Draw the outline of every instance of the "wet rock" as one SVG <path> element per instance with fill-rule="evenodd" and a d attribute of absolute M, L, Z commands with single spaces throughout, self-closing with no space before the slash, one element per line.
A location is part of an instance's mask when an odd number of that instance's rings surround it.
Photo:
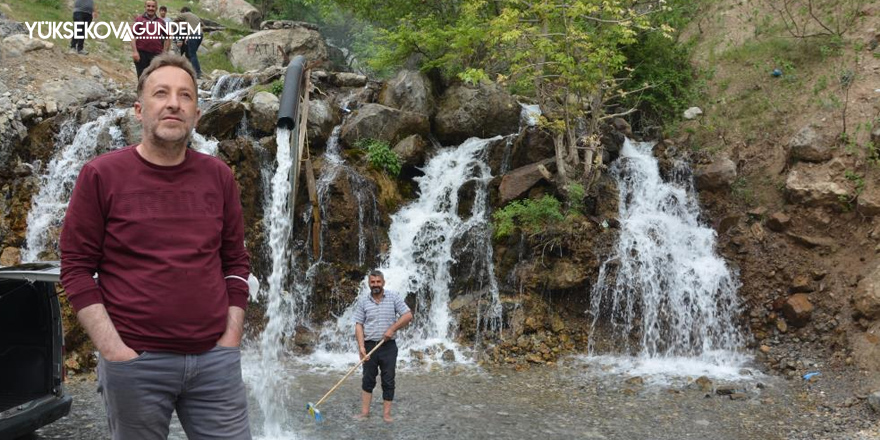
<path fill-rule="evenodd" d="M 738 391 L 735 385 L 719 385 L 716 389 L 715 391 L 717 395 L 731 395 L 737 392 Z"/>
<path fill-rule="evenodd" d="M 710 392 L 713 386 L 713 382 L 706 376 L 701 376 L 696 379 L 694 383 L 698 386 L 701 391 L 706 392 Z"/>
<path fill-rule="evenodd" d="M 299 347 L 305 349 L 314 347 L 317 342 L 318 334 L 312 331 L 308 328 L 303 326 L 297 326 L 295 330 L 294 340 L 294 344 Z"/>
<path fill-rule="evenodd" d="M 793 325 L 799 327 L 805 326 L 810 320 L 814 307 L 810 302 L 807 295 L 799 293 L 789 297 L 785 302 L 783 306 L 782 311 L 787 321 Z"/>
<path fill-rule="evenodd" d="M 428 143 L 422 136 L 415 134 L 407 137 L 395 145 L 393 149 L 404 166 L 414 167 L 424 165 L 426 155 L 427 157 Z"/>
<path fill-rule="evenodd" d="M 432 84 L 427 76 L 418 71 L 404 70 L 398 73 L 396 77 L 387 82 L 379 97 L 379 102 L 384 105 L 406 111 L 420 113 L 431 117 L 436 110 Z"/>
<path fill-rule="evenodd" d="M 456 357 L 454 351 L 450 349 L 448 349 L 443 352 L 441 358 L 444 362 L 448 362 L 450 363 L 455 362 Z"/>
<path fill-rule="evenodd" d="M 823 162 L 829 160 L 833 157 L 833 151 L 826 141 L 810 126 L 805 126 L 789 141 L 789 156 L 790 160 L 806 161 L 811 162 Z"/>
<path fill-rule="evenodd" d="M 555 159 L 550 158 L 514 170 L 507 173 L 502 177 L 499 189 L 500 200 L 502 204 L 520 197 L 546 176 L 541 172 L 540 167 L 546 168 L 555 164 Z"/>
<path fill-rule="evenodd" d="M 875 319 L 880 318 L 880 267 L 876 267 L 870 274 L 860 281 L 857 289 L 853 297 L 855 307 L 858 312 L 869 319 Z"/>
<path fill-rule="evenodd" d="M 250 122 L 253 127 L 263 133 L 271 133 L 275 131 L 276 124 L 278 117 L 278 113 L 280 106 L 280 102 L 278 97 L 272 93 L 262 91 L 255 94 L 251 101 L 251 113 Z"/>
<path fill-rule="evenodd" d="M 21 253 L 19 248 L 13 247 L 5 247 L 0 254 L 0 266 L 13 266 L 17 265 L 21 263 Z"/>
<path fill-rule="evenodd" d="M 720 157 L 708 165 L 698 166 L 694 172 L 695 182 L 698 189 L 703 190 L 714 190 L 728 187 L 733 183 L 737 176 L 736 165 L 733 161 L 726 157 Z"/>
<path fill-rule="evenodd" d="M 395 109 L 379 104 L 367 104 L 357 110 L 355 114 L 346 121 L 341 130 L 341 139 L 345 145 L 352 146 L 360 139 L 370 138 L 385 141 L 393 145 L 410 135 L 417 134 L 427 136 L 430 130 L 429 119 L 424 115 Z"/>
<path fill-rule="evenodd" d="M 240 102 L 232 100 L 228 101 L 213 102 L 208 109 L 204 111 L 197 125 L 197 131 L 200 133 L 213 136 L 219 140 L 232 139 L 242 119 L 245 115 L 245 106 Z"/>
<path fill-rule="evenodd" d="M 476 86 L 460 84 L 451 86 L 441 97 L 434 121 L 434 130 L 439 140 L 445 145 L 456 145 L 473 136 L 484 138 L 514 133 L 518 130 L 521 106 L 510 94 L 495 83 L 482 82 Z"/>
<path fill-rule="evenodd" d="M 729 395 L 730 400 L 744 400 L 748 399 L 748 395 L 745 393 L 740 392 L 736 392 Z"/>
<path fill-rule="evenodd" d="M 624 381 L 627 385 L 641 386 L 644 385 L 644 379 L 640 376 L 635 376 L 629 378 Z"/>
<path fill-rule="evenodd" d="M 782 212 L 777 212 L 772 214 L 766 222 L 766 226 L 772 231 L 777 232 L 782 232 L 786 230 L 791 224 L 791 218 L 786 214 Z"/>

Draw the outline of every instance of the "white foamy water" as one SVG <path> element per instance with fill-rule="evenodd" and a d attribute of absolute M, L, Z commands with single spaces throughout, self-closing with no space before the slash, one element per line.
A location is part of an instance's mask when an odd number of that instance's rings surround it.
<path fill-rule="evenodd" d="M 256 78 L 239 75 L 230 74 L 222 75 L 214 84 L 210 92 L 210 100 L 217 101 L 240 100 L 245 94 L 249 88 L 257 82 Z"/>
<path fill-rule="evenodd" d="M 688 375 L 700 370 L 701 374 L 723 376 L 740 370 L 747 357 L 735 351 L 744 345 L 736 320 L 739 304 L 736 292 L 740 284 L 725 262 L 715 251 L 715 231 L 699 222 L 699 209 L 687 169 L 675 174 L 687 179 L 665 183 L 661 177 L 657 161 L 651 153 L 653 144 L 633 142 L 627 139 L 618 160 L 610 171 L 618 182 L 621 202 L 619 207 L 620 235 L 615 252 L 601 267 L 598 281 L 591 295 L 591 353 L 595 351 L 596 333 L 609 337 L 624 357 L 617 358 L 621 368 L 653 374 Z"/>
<path fill-rule="evenodd" d="M 450 312 L 449 305 L 452 280 L 451 269 L 458 256 L 467 253 L 479 264 L 481 270 L 477 272 L 487 279 L 476 280 L 482 285 L 489 304 L 487 315 L 481 319 L 487 327 L 500 319 L 500 308 L 492 261 L 491 247 L 485 243 L 489 228 L 486 199 L 486 186 L 492 175 L 484 159 L 487 144 L 500 138 L 480 139 L 473 138 L 458 147 L 440 150 L 424 167 L 424 176 L 418 178 L 420 198 L 394 213 L 389 231 L 391 246 L 379 268 L 385 275 L 387 289 L 413 298 L 415 304 L 413 325 L 397 334 L 401 360 L 408 361 L 410 349 L 425 352 L 429 358 L 438 358 L 446 350 L 452 350 L 458 363 L 469 362 L 463 350 L 454 342 L 456 323 Z M 314 365 L 329 365 L 342 369 L 357 351 L 354 339 L 353 303 L 336 321 L 325 326 L 320 339 L 321 345 L 308 361 Z M 474 183 L 475 200 L 468 216 L 459 216 L 459 191 L 466 183 Z M 368 291 L 365 279 L 361 284 L 360 295 L 366 295 Z"/>
<path fill-rule="evenodd" d="M 22 262 L 31 262 L 39 260 L 40 253 L 57 244 L 55 235 L 61 225 L 75 181 L 83 165 L 89 160 L 95 157 L 102 141 L 109 141 L 111 150 L 124 146 L 122 132 L 116 124 L 126 111 L 117 108 L 96 119 L 79 127 L 73 118 L 63 125 L 57 139 L 62 145 L 56 147 L 56 153 L 49 163 L 47 171 L 40 179 L 40 188 L 32 201 L 32 206 L 27 218 L 26 246 L 22 253 Z M 74 131 L 73 140 L 68 140 Z"/>
<path fill-rule="evenodd" d="M 258 352 L 253 354 L 254 358 L 245 363 L 249 366 L 244 372 L 245 381 L 250 384 L 263 416 L 262 435 L 266 438 L 296 438 L 291 421 L 291 410 L 287 407 L 288 398 L 287 387 L 283 384 L 292 379 L 292 373 L 284 370 L 281 360 L 284 349 L 283 337 L 292 335 L 296 324 L 294 317 L 298 316 L 297 309 L 302 307 L 303 300 L 287 291 L 289 284 L 289 268 L 293 266 L 289 246 L 291 231 L 291 209 L 289 199 L 291 188 L 289 178 L 293 162 L 290 140 L 291 132 L 285 128 L 278 128 L 276 134 L 276 170 L 271 181 L 271 196 L 270 211 L 266 213 L 264 220 L 267 224 L 268 242 L 271 254 L 271 270 L 266 287 L 260 291 L 259 297 L 266 305 L 267 323 L 258 341 Z"/>

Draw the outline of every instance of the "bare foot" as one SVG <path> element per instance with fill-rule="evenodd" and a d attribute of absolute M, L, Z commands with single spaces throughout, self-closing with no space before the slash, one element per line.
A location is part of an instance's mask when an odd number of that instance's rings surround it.
<path fill-rule="evenodd" d="M 384 414 L 383 417 L 384 421 L 389 423 L 393 421 L 393 420 L 390 414 Z"/>
<path fill-rule="evenodd" d="M 366 420 L 369 416 L 369 414 L 359 413 L 361 414 L 356 414 L 351 417 L 355 420 L 361 421 Z"/>

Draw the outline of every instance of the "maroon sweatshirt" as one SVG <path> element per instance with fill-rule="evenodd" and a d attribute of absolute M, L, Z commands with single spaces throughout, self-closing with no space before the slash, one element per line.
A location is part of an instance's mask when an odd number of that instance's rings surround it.
<path fill-rule="evenodd" d="M 229 306 L 247 307 L 249 258 L 244 245 L 243 219 L 238 188 L 229 167 L 218 159 L 188 149 L 183 163 L 170 167 L 154 165 L 145 160 L 131 146 L 98 157 L 84 166 L 76 182 L 66 214 L 60 240 L 61 260 L 61 281 L 75 311 L 96 303 L 103 303 L 123 341 L 134 350 L 198 353 L 210 350 L 225 330 Z"/>

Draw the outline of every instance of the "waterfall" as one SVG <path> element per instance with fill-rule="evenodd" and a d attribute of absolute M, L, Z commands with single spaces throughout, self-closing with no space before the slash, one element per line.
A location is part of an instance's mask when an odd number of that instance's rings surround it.
<path fill-rule="evenodd" d="M 252 78 L 240 75 L 228 74 L 220 77 L 212 87 L 210 93 L 210 99 L 213 101 L 220 101 L 237 100 L 244 96 L 246 91 L 257 82 L 256 78 Z"/>
<path fill-rule="evenodd" d="M 593 318 L 590 335 L 591 352 L 595 351 L 598 334 L 606 334 L 625 354 L 636 354 L 643 360 L 693 359 L 715 365 L 735 363 L 733 351 L 742 346 L 743 338 L 737 328 L 736 320 L 739 304 L 736 294 L 739 284 L 735 275 L 715 252 L 715 231 L 699 222 L 699 209 L 694 193 L 689 172 L 677 173 L 677 181 L 665 182 L 661 178 L 657 160 L 651 155 L 652 144 L 633 142 L 627 139 L 620 154 L 620 158 L 609 170 L 618 183 L 620 198 L 620 238 L 612 256 L 602 264 L 598 280 L 591 294 L 591 303 L 588 312 Z"/>
<path fill-rule="evenodd" d="M 266 301 L 266 316 L 268 320 L 259 340 L 259 364 L 251 374 L 245 374 L 246 379 L 250 381 L 257 401 L 264 417 L 263 435 L 267 437 L 290 438 L 290 434 L 284 432 L 285 426 L 289 426 L 290 411 L 285 408 L 286 388 L 280 384 L 282 379 L 289 374 L 281 372 L 282 366 L 279 360 L 284 347 L 283 337 L 292 335 L 296 324 L 295 317 L 301 315 L 296 311 L 303 307 L 304 299 L 288 291 L 288 269 L 294 266 L 291 256 L 289 245 L 291 234 L 291 208 L 288 202 L 291 189 L 289 181 L 290 172 L 294 159 L 291 155 L 290 129 L 279 128 L 276 133 L 276 170 L 271 181 L 271 205 L 265 216 L 271 257 L 271 271 L 268 277 L 268 287 L 260 292 L 260 297 Z"/>
<path fill-rule="evenodd" d="M 56 153 L 49 163 L 47 171 L 40 179 L 40 188 L 32 201 L 32 206 L 27 218 L 26 247 L 22 253 L 22 262 L 32 262 L 40 259 L 40 253 L 51 247 L 57 246 L 55 235 L 61 225 L 75 181 L 83 165 L 97 154 L 101 142 L 109 140 L 108 148 L 113 149 L 124 146 L 122 132 L 116 124 L 123 115 L 125 110 L 116 109 L 101 116 L 97 119 L 80 126 L 73 117 L 63 124 L 56 141 Z"/>
<path fill-rule="evenodd" d="M 455 321 L 449 310 L 452 267 L 463 256 L 471 258 L 481 279 L 476 280 L 490 296 L 486 314 L 480 318 L 485 323 L 500 322 L 500 305 L 492 260 L 492 248 L 487 241 L 490 227 L 487 209 L 487 185 L 492 176 L 485 159 L 487 146 L 501 137 L 490 139 L 470 139 L 457 148 L 441 149 L 423 168 L 424 175 L 418 178 L 419 198 L 401 209 L 391 217 L 392 223 L 389 230 L 390 248 L 379 268 L 385 275 L 387 289 L 414 299 L 414 323 L 399 333 L 398 341 L 402 358 L 408 358 L 410 349 L 436 352 L 439 347 L 459 351 L 454 341 Z M 334 324 L 325 326 L 320 339 L 323 344 L 312 358 L 315 363 L 334 362 L 336 354 L 349 355 L 355 352 L 353 310 L 353 303 Z M 474 183 L 475 199 L 469 214 L 463 219 L 459 214 L 459 191 L 468 183 Z M 368 291 L 365 280 L 361 285 L 361 296 Z M 462 359 L 461 353 L 456 353 L 456 359 Z"/>

